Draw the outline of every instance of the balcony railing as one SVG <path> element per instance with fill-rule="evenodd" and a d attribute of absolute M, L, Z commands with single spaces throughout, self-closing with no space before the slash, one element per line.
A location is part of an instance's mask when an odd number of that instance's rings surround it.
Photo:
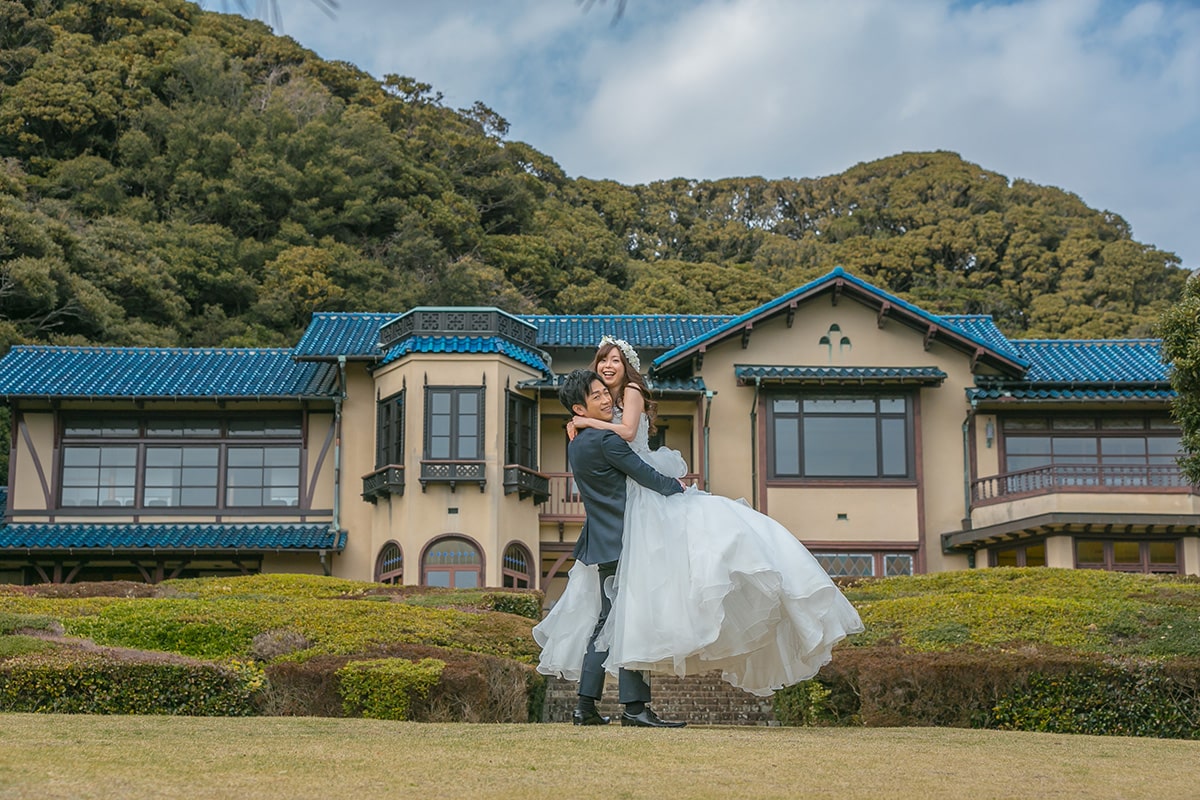
<path fill-rule="evenodd" d="M 1008 501 L 1019 496 L 1040 495 L 1061 492 L 1155 491 L 1166 489 L 1188 489 L 1193 487 L 1175 465 L 1081 465 L 1057 464 L 991 476 L 975 480 L 972 485 L 972 502 L 977 505 Z"/>
<path fill-rule="evenodd" d="M 542 521 L 581 521 L 585 516 L 583 504 L 574 484 L 572 473 L 545 473 L 548 480 L 548 496 L 539 512 Z M 690 473 L 683 478 L 684 483 L 702 486 L 699 474 Z"/>
<path fill-rule="evenodd" d="M 521 465 L 512 464 L 504 466 L 504 491 L 506 495 L 516 492 L 520 500 L 532 496 L 536 505 L 548 501 L 550 490 L 549 486 L 550 480 L 548 476 Z"/>
<path fill-rule="evenodd" d="M 387 465 L 363 477 L 363 486 L 362 497 L 373 504 L 382 496 L 402 496 L 404 492 L 404 467 L 400 465 Z"/>
<path fill-rule="evenodd" d="M 486 483 L 486 462 L 479 460 L 421 460 L 420 465 L 420 475 L 419 480 L 424 492 L 429 483 L 449 484 L 452 492 L 456 490 L 457 484 L 461 482 L 477 483 L 481 492 L 485 491 Z"/>

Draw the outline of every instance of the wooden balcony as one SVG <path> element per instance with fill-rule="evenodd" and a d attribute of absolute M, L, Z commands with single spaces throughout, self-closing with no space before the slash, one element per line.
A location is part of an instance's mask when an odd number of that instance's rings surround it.
<path fill-rule="evenodd" d="M 548 495 L 540 511 L 540 520 L 546 522 L 554 522 L 583 521 L 585 514 L 582 501 L 575 487 L 572 473 L 545 473 L 548 480 Z M 694 473 L 690 473 L 683 478 L 685 483 L 701 486 L 700 476 Z"/>
<path fill-rule="evenodd" d="M 400 465 L 388 465 L 363 476 L 363 484 L 362 497 L 374 505 L 380 497 L 402 496 L 404 492 L 404 467 Z"/>
<path fill-rule="evenodd" d="M 1080 465 L 1058 464 L 984 477 L 973 481 L 971 489 L 972 505 L 979 506 L 1005 502 L 1024 497 L 1070 492 L 1143 493 L 1187 492 L 1195 489 L 1175 465 Z"/>
<path fill-rule="evenodd" d="M 527 497 L 533 497 L 535 505 L 546 502 L 550 495 L 550 480 L 548 476 L 521 465 L 511 464 L 504 466 L 504 477 L 503 482 L 505 495 L 517 493 L 519 499 L 523 500 Z"/>

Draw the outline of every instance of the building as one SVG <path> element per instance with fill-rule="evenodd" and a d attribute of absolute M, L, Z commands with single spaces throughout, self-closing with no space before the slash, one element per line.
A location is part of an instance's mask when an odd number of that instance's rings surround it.
<path fill-rule="evenodd" d="M 19 583 L 303 571 L 410 585 L 535 587 L 552 599 L 561 591 L 583 510 L 566 471 L 566 412 L 555 397 L 558 378 L 589 361 L 602 334 L 624 338 L 638 348 L 659 400 L 659 441 L 682 452 L 704 488 L 749 502 L 786 525 L 835 575 L 878 576 L 1014 565 L 1200 574 L 1200 523 L 1196 492 L 1176 467 L 1180 435 L 1167 410 L 1172 393 L 1156 340 L 1010 341 L 984 316 L 933 315 L 839 269 L 742 315 L 515 316 L 493 308 L 415 308 L 401 314 L 318 313 L 292 350 L 16 346 L 0 362 L 0 393 L 13 413 L 7 505 L 0 534 L 0 580 Z"/>

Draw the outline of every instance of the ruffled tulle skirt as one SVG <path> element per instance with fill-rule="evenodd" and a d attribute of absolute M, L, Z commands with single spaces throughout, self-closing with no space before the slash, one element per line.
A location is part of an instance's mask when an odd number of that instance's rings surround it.
<path fill-rule="evenodd" d="M 778 689 L 813 677 L 830 659 L 833 646 L 848 635 L 864 630 L 858 614 L 809 552 L 787 529 L 742 502 L 694 490 L 666 498 L 629 480 L 622 556 L 615 580 L 613 607 L 596 647 L 609 652 L 605 668 L 613 674 L 621 667 L 681 676 L 719 670 L 726 681 L 755 695 L 769 695 Z M 543 649 L 539 671 L 577 680 L 586 646 L 600 611 L 600 586 L 596 567 L 576 563 L 563 596 L 533 633 Z M 662 473 L 680 475 L 687 469 L 677 452 L 663 449 L 642 456 Z"/>

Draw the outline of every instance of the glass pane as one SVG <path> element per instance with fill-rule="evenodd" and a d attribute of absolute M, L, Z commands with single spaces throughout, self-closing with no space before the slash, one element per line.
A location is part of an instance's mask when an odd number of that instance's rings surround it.
<path fill-rule="evenodd" d="M 1047 420 L 1043 418 L 1019 418 L 1005 418 L 1001 420 L 1001 426 L 1006 431 L 1043 430 L 1048 429 L 1049 425 Z"/>
<path fill-rule="evenodd" d="M 98 479 L 98 471 L 94 468 L 88 468 L 64 468 L 63 473 L 63 482 L 64 486 L 68 487 L 91 486 L 96 487 Z"/>
<path fill-rule="evenodd" d="M 101 465 L 105 466 L 122 467 L 135 467 L 137 459 L 137 447 L 106 447 L 101 450 L 100 461 Z"/>
<path fill-rule="evenodd" d="M 456 588 L 474 588 L 478 586 L 479 573 L 474 570 L 456 570 L 454 573 L 454 584 Z"/>
<path fill-rule="evenodd" d="M 884 556 L 885 566 L 885 576 L 892 577 L 890 576 L 913 575 L 913 559 L 911 555 L 905 554 L 888 554 Z"/>
<path fill-rule="evenodd" d="M 1141 562 L 1140 543 L 1128 541 L 1118 541 L 1113 543 L 1114 563 L 1119 564 L 1137 564 Z"/>
<path fill-rule="evenodd" d="M 228 452 L 228 465 L 231 467 L 261 467 L 263 463 L 263 450 L 258 448 L 231 448 Z"/>
<path fill-rule="evenodd" d="M 99 448 L 89 447 L 66 447 L 63 453 L 63 461 L 64 465 L 69 467 L 82 466 L 98 466 L 100 462 L 100 452 Z"/>
<path fill-rule="evenodd" d="M 185 487 L 180 491 L 181 504 L 187 506 L 196 506 L 211 507 L 216 505 L 217 501 L 217 491 L 215 485 L 210 487 Z"/>
<path fill-rule="evenodd" d="M 177 499 L 178 495 L 176 490 L 169 488 L 147 488 L 145 491 L 145 504 L 147 507 L 156 506 L 174 506 L 179 504 Z"/>
<path fill-rule="evenodd" d="M 1103 418 L 1099 421 L 1101 429 L 1110 430 L 1141 430 L 1145 428 L 1144 420 L 1140 417 L 1118 417 L 1116 418 Z"/>
<path fill-rule="evenodd" d="M 229 486 L 246 486 L 261 487 L 262 483 L 263 473 L 261 469 L 249 468 L 232 468 L 227 471 L 227 481 Z"/>
<path fill-rule="evenodd" d="M 475 459 L 478 455 L 477 437 L 473 436 L 460 436 L 458 442 L 458 450 L 456 458 L 463 459 Z"/>
<path fill-rule="evenodd" d="M 148 448 L 146 452 L 146 468 L 165 467 L 176 467 L 181 465 L 183 458 L 183 451 L 179 448 Z"/>
<path fill-rule="evenodd" d="M 842 398 L 813 398 L 805 399 L 803 405 L 805 413 L 812 414 L 876 414 L 876 403 L 874 398 Z"/>
<path fill-rule="evenodd" d="M 450 432 L 450 418 L 447 416 L 436 416 L 431 418 L 430 424 L 431 435 L 437 437 L 442 437 L 449 436 Z"/>
<path fill-rule="evenodd" d="M 870 554 L 835 554 L 813 553 L 821 566 L 831 577 L 868 577 L 874 575 L 874 557 Z"/>
<path fill-rule="evenodd" d="M 1159 455 L 1174 455 L 1183 453 L 1179 438 L 1169 437 L 1154 436 L 1148 438 L 1146 442 L 1149 453 Z"/>
<path fill-rule="evenodd" d="M 1008 472 L 1013 472 L 1047 466 L 1051 463 L 1049 456 L 1038 455 L 1036 456 L 1012 456 L 1010 455 L 1006 457 L 1006 468 Z"/>
<path fill-rule="evenodd" d="M 1061 417 L 1052 419 L 1052 427 L 1057 430 L 1092 430 L 1096 427 L 1093 419 L 1087 418 L 1073 418 Z"/>
<path fill-rule="evenodd" d="M 1050 437 L 1032 436 L 1011 436 L 1005 439 L 1005 449 L 1007 454 L 1011 455 L 1050 454 Z"/>
<path fill-rule="evenodd" d="M 880 413 L 893 414 L 901 414 L 906 412 L 906 399 L 901 397 L 899 398 L 885 398 L 879 399 L 879 407 Z"/>
<path fill-rule="evenodd" d="M 776 417 L 774 421 L 775 433 L 773 442 L 775 463 L 775 474 L 780 475 L 800 475 L 799 428 L 799 418 L 780 418 Z"/>
<path fill-rule="evenodd" d="M 175 470 L 167 469 L 147 469 L 145 479 L 147 487 L 164 486 L 170 486 L 177 485 L 179 473 Z"/>
<path fill-rule="evenodd" d="M 463 392 L 458 395 L 458 410 L 460 414 L 475 414 L 478 408 L 478 394 L 474 392 Z"/>
<path fill-rule="evenodd" d="M 1076 540 L 1076 559 L 1078 563 L 1099 564 L 1104 563 L 1104 545 L 1102 541 L 1086 540 Z"/>
<path fill-rule="evenodd" d="M 906 421 L 902 418 L 885 418 L 880 421 L 881 427 L 883 455 L 883 474 L 890 476 L 903 476 L 908 474 L 908 465 L 906 441 Z"/>
<path fill-rule="evenodd" d="M 292 468 L 272 468 L 264 470 L 264 478 L 263 485 L 273 487 L 297 486 L 299 477 L 297 469 Z"/>
<path fill-rule="evenodd" d="M 450 441 L 448 436 L 446 437 L 438 437 L 431 439 L 429 457 L 433 459 L 446 459 L 450 458 Z"/>
<path fill-rule="evenodd" d="M 1155 541 L 1149 543 L 1149 555 L 1151 563 L 1158 564 L 1177 564 L 1177 543 L 1173 541 Z"/>
<path fill-rule="evenodd" d="M 430 392 L 430 407 L 433 414 L 449 414 L 451 409 L 450 402 L 450 394 L 447 392 Z"/>
<path fill-rule="evenodd" d="M 451 584 L 451 572 L 443 570 L 429 571 L 426 574 L 426 585 L 432 587 L 440 587 L 449 588 Z"/>
<path fill-rule="evenodd" d="M 794 398 L 775 398 L 773 401 L 773 410 L 778 413 L 798 413 L 800 409 L 800 404 L 798 400 Z"/>
<path fill-rule="evenodd" d="M 279 467 L 284 466 L 298 467 L 300 459 L 299 449 L 283 447 L 277 447 L 275 448 L 269 448 L 264 450 L 264 459 L 263 463 L 267 466 Z"/>
<path fill-rule="evenodd" d="M 217 469 L 214 467 L 189 467 L 182 470 L 181 485 L 188 486 L 217 486 Z"/>
<path fill-rule="evenodd" d="M 218 464 L 219 456 L 219 451 L 217 447 L 188 447 L 183 450 L 183 464 L 186 466 L 210 466 L 214 467 Z"/>
<path fill-rule="evenodd" d="M 1055 437 L 1052 441 L 1052 451 L 1058 461 L 1063 456 L 1078 456 L 1095 455 L 1097 451 L 1097 439 L 1089 437 Z"/>
<path fill-rule="evenodd" d="M 227 491 L 227 504 L 230 506 L 262 506 L 262 491 L 258 488 L 229 488 Z"/>
<path fill-rule="evenodd" d="M 806 476 L 853 477 L 876 476 L 879 470 L 876 449 L 876 428 L 874 416 L 867 418 L 831 418 L 807 417 L 804 421 L 804 472 Z"/>
<path fill-rule="evenodd" d="M 1103 455 L 1144 455 L 1146 451 L 1146 440 L 1138 437 L 1103 437 L 1100 441 L 1100 450 Z"/>
<path fill-rule="evenodd" d="M 1025 565 L 1031 567 L 1038 566 L 1042 567 L 1046 566 L 1046 550 L 1044 542 L 1043 544 L 1029 545 L 1025 550 Z"/>
<path fill-rule="evenodd" d="M 1013 567 L 1017 566 L 1017 550 L 1014 548 L 995 551 L 995 565 L 999 567 Z"/>
<path fill-rule="evenodd" d="M 1177 423 L 1169 417 L 1150 417 L 1148 421 L 1150 429 L 1178 429 Z"/>
<path fill-rule="evenodd" d="M 90 487 L 64 487 L 62 491 L 62 506 L 93 506 L 97 505 L 97 489 L 94 486 Z"/>

